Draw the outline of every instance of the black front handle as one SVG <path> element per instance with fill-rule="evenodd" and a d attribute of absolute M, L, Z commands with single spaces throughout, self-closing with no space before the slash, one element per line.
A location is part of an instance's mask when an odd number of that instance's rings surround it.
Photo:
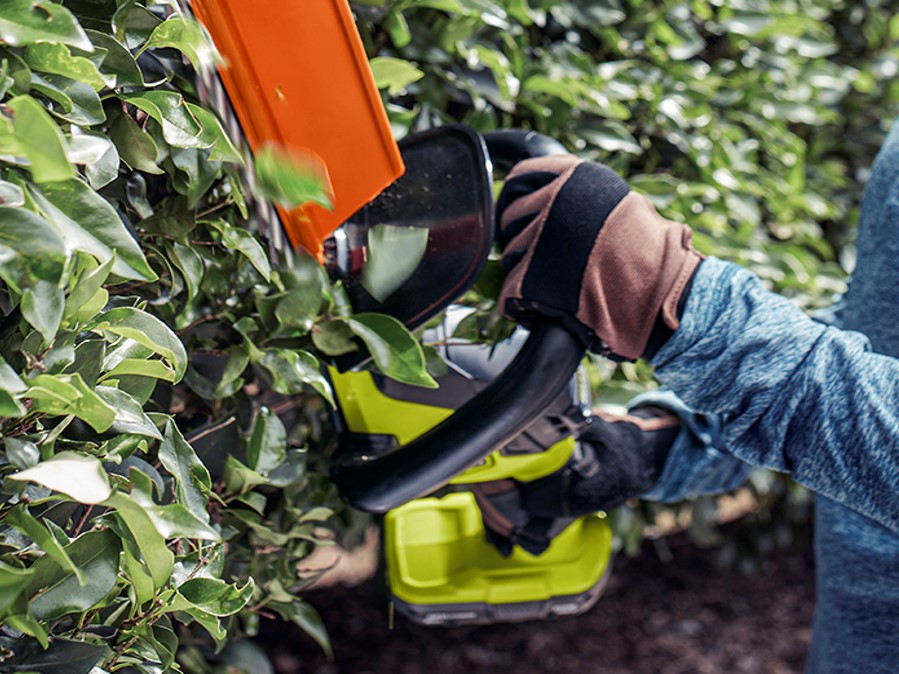
<path fill-rule="evenodd" d="M 357 509 L 380 514 L 436 489 L 513 439 L 544 413 L 568 385 L 583 356 L 583 346 L 571 333 L 558 325 L 546 323 L 536 326 L 513 361 L 492 383 L 443 422 L 408 444 L 378 457 L 348 456 L 338 459 L 332 467 L 331 477 L 341 493 Z"/>
<path fill-rule="evenodd" d="M 492 162 L 495 168 L 504 173 L 508 172 L 514 165 L 523 160 L 536 157 L 563 154 L 567 153 L 565 147 L 555 139 L 534 131 L 512 129 L 488 132 L 483 135 Z"/>

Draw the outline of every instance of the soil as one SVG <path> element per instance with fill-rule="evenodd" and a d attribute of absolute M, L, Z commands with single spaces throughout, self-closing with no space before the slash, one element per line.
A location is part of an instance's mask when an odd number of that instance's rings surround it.
<path fill-rule="evenodd" d="M 585 615 L 537 622 L 448 629 L 419 627 L 398 616 L 391 630 L 384 592 L 373 580 L 355 588 L 333 587 L 308 593 L 305 598 L 318 609 L 330 631 L 335 657 L 331 663 L 307 636 L 284 625 L 268 631 L 264 648 L 269 654 L 279 674 L 459 674 L 515 673 L 614 674 L 760 673 L 781 674 L 802 672 L 810 638 L 814 596 L 813 564 L 810 550 L 786 550 L 773 553 L 758 576 L 748 576 L 716 569 L 715 551 L 699 549 L 681 535 L 667 539 L 674 559 L 664 564 L 649 546 L 637 559 L 618 558 L 606 595 Z"/>

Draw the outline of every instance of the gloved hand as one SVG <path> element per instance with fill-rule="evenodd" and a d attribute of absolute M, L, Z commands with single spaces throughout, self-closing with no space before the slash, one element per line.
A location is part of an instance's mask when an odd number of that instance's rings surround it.
<path fill-rule="evenodd" d="M 690 228 L 662 219 L 647 199 L 629 190 L 628 184 L 610 169 L 566 154 L 521 161 L 508 175 L 497 204 L 500 244 L 507 276 L 499 303 L 505 315 L 528 326 L 536 315 L 557 319 L 581 338 L 587 349 L 628 359 L 652 356 L 679 326 L 680 302 L 702 257 L 691 246 Z"/>
<path fill-rule="evenodd" d="M 530 482 L 519 482 L 512 479 L 474 485 L 473 490 L 480 506 L 488 539 L 505 555 L 510 555 L 514 544 L 533 554 L 540 554 L 548 547 L 552 539 L 578 516 L 616 507 L 628 499 L 649 491 L 660 477 L 669 451 L 680 430 L 679 417 L 664 409 L 648 406 L 634 409 L 623 417 L 597 412 L 580 435 L 574 452 L 565 466 L 557 472 Z"/>

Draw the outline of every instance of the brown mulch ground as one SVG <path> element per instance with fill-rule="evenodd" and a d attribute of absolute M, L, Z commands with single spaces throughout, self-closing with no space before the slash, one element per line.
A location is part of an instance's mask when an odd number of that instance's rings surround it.
<path fill-rule="evenodd" d="M 357 588 L 332 588 L 309 593 L 306 598 L 320 611 L 331 634 L 336 659 L 329 663 L 308 636 L 282 628 L 268 634 L 264 646 L 280 674 L 420 674 L 555 673 L 574 674 L 801 673 L 810 638 L 813 607 L 813 566 L 809 550 L 791 550 L 774 553 L 758 577 L 716 570 L 713 551 L 698 549 L 680 535 L 668 540 L 675 559 L 665 565 L 649 548 L 637 559 L 618 558 L 607 594 L 586 615 L 541 622 L 452 629 L 418 627 L 398 617 L 391 631 L 384 596 L 372 582 Z"/>

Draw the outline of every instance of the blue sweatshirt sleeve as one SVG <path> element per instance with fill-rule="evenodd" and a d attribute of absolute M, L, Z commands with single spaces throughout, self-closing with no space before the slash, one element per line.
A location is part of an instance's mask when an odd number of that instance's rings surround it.
<path fill-rule="evenodd" d="M 813 321 L 785 299 L 765 290 L 756 276 L 738 266 L 709 257 L 698 269 L 680 327 L 653 360 L 658 378 L 698 414 L 719 415 L 728 452 L 752 465 L 790 473 L 798 482 L 884 524 L 899 532 L 899 360 L 870 352 L 869 340 L 859 333 L 839 330 Z"/>
<path fill-rule="evenodd" d="M 631 410 L 645 405 L 668 409 L 679 417 L 682 429 L 668 452 L 662 473 L 653 488 L 640 497 L 646 500 L 672 502 L 703 495 L 720 493 L 733 490 L 745 481 L 753 467 L 729 454 L 725 448 L 721 419 L 716 415 L 702 415 L 691 410 L 671 390 L 650 391 L 637 397 L 628 405 Z"/>

